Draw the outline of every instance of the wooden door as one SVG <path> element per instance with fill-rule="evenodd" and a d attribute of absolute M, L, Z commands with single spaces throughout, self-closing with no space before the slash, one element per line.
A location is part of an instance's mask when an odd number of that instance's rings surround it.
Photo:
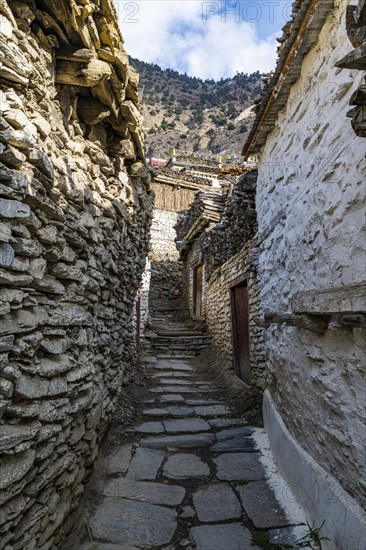
<path fill-rule="evenodd" d="M 195 317 L 201 317 L 202 309 L 202 284 L 203 272 L 202 265 L 194 267 L 193 302 L 193 312 Z"/>
<path fill-rule="evenodd" d="M 235 372 L 238 377 L 248 384 L 250 384 L 251 378 L 251 374 L 249 344 L 249 320 L 248 291 L 247 284 L 245 281 L 244 283 L 231 289 L 232 318 L 233 324 L 234 363 Z"/>

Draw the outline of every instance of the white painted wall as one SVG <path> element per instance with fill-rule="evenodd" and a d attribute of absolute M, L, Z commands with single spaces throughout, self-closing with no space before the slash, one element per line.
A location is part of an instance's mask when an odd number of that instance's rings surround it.
<path fill-rule="evenodd" d="M 287 104 L 281 112 L 261 154 L 257 187 L 257 205 L 260 243 L 259 276 L 263 311 L 291 312 L 290 299 L 296 292 L 361 283 L 365 278 L 366 261 L 365 244 L 365 191 L 366 173 L 365 162 L 366 140 L 356 136 L 346 115 L 351 95 L 359 86 L 363 77 L 360 71 L 340 70 L 335 68 L 335 63 L 353 48 L 346 35 L 345 12 L 347 2 L 336 0 L 334 11 L 322 29 L 318 42 L 305 58 L 300 79 L 293 87 Z M 365 333 L 358 328 L 348 332 L 328 331 L 322 336 L 286 325 L 272 325 L 266 335 L 270 388 L 275 404 L 290 432 L 306 451 L 360 503 L 365 504 L 366 489 L 361 475 L 365 466 L 364 442 L 365 400 L 366 390 L 363 370 L 365 363 Z"/>

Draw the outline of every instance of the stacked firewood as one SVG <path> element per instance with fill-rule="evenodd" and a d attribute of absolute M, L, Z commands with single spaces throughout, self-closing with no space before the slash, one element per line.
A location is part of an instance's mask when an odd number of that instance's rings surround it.
<path fill-rule="evenodd" d="M 196 193 L 196 196 L 188 211 L 187 211 L 179 217 L 176 227 L 177 235 L 178 240 L 184 240 L 189 234 L 193 239 L 194 235 L 191 230 L 192 228 L 197 227 L 197 228 L 207 226 L 210 222 L 215 224 L 219 222 L 224 209 L 225 203 L 226 193 L 219 189 L 205 189 Z"/>
<path fill-rule="evenodd" d="M 238 179 L 237 183 L 229 192 L 221 191 L 220 195 L 216 194 L 216 205 L 219 200 L 221 208 L 219 222 L 208 226 L 208 230 L 202 232 L 202 225 L 196 225 L 196 235 L 201 234 L 201 243 L 205 268 L 205 276 L 208 281 L 214 271 L 242 249 L 245 244 L 255 236 L 257 226 L 255 204 L 255 196 L 257 173 L 253 171 L 245 174 Z M 203 211 L 207 215 L 211 211 L 209 208 L 211 197 L 208 193 L 204 200 L 199 192 L 189 211 L 179 219 L 177 230 L 178 240 L 190 234 L 190 230 Z M 211 221 L 214 222 L 216 211 L 212 216 Z M 214 195 L 211 190 L 212 198 Z"/>
<path fill-rule="evenodd" d="M 182 182 L 191 182 L 197 184 L 206 186 L 211 184 L 211 178 L 207 177 L 203 177 L 191 174 L 189 171 L 181 172 L 167 168 L 160 169 L 156 179 L 157 181 L 161 180 L 162 181 L 166 178 L 176 181 L 178 186 Z"/>

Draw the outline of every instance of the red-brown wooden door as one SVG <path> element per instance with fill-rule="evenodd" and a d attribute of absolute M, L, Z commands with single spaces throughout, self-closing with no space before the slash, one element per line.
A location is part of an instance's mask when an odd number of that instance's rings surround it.
<path fill-rule="evenodd" d="M 231 289 L 231 300 L 232 310 L 233 332 L 234 356 L 234 366 L 236 375 L 246 383 L 250 385 L 251 377 L 250 357 L 249 346 L 249 318 L 248 295 L 248 290 L 246 282 L 238 286 Z"/>
<path fill-rule="evenodd" d="M 195 317 L 201 317 L 202 309 L 202 288 L 203 270 L 201 265 L 194 267 L 193 301 L 193 305 L 194 313 L 193 311 Z"/>

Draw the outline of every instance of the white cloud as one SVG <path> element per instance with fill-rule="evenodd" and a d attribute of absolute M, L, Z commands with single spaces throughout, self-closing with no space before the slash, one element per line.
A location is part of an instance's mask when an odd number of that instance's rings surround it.
<path fill-rule="evenodd" d="M 165 68 L 169 67 L 177 70 L 184 71 L 193 76 L 218 79 L 234 75 L 236 71 L 249 73 L 258 70 L 265 73 L 274 68 L 276 57 L 276 45 L 274 35 L 264 39 L 259 38 L 255 24 L 244 21 L 236 22 L 234 16 L 228 16 L 224 23 L 219 15 L 207 16 L 207 22 L 203 21 L 202 12 L 204 3 L 200 0 L 177 0 L 173 1 L 155 0 L 144 0 L 128 1 L 115 1 L 119 14 L 120 25 L 128 53 L 132 56 L 148 62 L 156 63 Z"/>

